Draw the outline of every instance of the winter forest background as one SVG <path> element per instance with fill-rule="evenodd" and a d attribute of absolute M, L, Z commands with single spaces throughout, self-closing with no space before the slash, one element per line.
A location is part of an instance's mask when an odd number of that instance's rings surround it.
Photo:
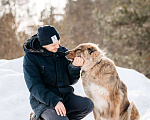
<path fill-rule="evenodd" d="M 38 26 L 51 25 L 55 27 L 58 31 L 60 35 L 61 39 L 61 44 L 69 49 L 75 48 L 78 44 L 86 42 L 90 42 L 98 44 L 101 49 L 105 51 L 107 56 L 113 60 L 117 66 L 134 69 L 142 73 L 150 79 L 150 0 L 57 0 L 57 5 L 53 5 L 54 0 L 42 0 L 46 4 L 42 4 L 39 7 L 34 0 L 0 0 L 0 59 L 11 59 L 18 58 L 24 56 L 23 48 L 22 46 L 26 39 L 37 33 Z M 62 2 L 64 6 L 62 8 Z"/>

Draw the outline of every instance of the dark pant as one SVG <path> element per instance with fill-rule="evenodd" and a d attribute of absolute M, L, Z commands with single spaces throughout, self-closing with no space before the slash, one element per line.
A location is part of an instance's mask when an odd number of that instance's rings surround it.
<path fill-rule="evenodd" d="M 88 98 L 75 95 L 76 94 L 71 94 L 65 102 L 64 100 L 64 105 L 66 109 L 66 113 L 67 111 L 66 115 L 68 115 L 64 117 L 60 116 L 57 115 L 56 111 L 51 108 L 44 111 L 41 115 L 41 117 L 45 120 L 80 120 L 86 116 L 88 114 L 93 111 L 94 106 L 92 101 Z"/>

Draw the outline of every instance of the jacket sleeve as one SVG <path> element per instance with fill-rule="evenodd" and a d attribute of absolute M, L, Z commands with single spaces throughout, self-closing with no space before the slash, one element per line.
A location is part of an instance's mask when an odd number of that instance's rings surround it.
<path fill-rule="evenodd" d="M 68 67 L 70 79 L 70 84 L 72 85 L 76 83 L 78 82 L 76 81 L 78 81 L 80 77 L 80 73 L 81 67 L 77 67 L 71 64 L 73 63 L 71 61 Z"/>
<path fill-rule="evenodd" d="M 61 98 L 45 87 L 41 80 L 40 73 L 40 71 L 36 62 L 36 57 L 35 59 L 33 54 L 26 54 L 24 57 L 23 66 L 24 78 L 27 86 L 31 94 L 39 101 L 45 104 L 50 106 L 54 109 L 57 103 L 63 99 Z"/>

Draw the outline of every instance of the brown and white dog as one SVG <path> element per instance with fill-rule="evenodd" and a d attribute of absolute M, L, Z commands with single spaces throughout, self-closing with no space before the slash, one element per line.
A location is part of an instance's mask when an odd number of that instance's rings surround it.
<path fill-rule="evenodd" d="M 84 60 L 84 64 L 81 68 L 81 77 L 84 90 L 87 96 L 93 101 L 94 105 L 94 112 L 93 110 L 95 120 L 139 120 L 140 116 L 138 111 L 134 103 L 132 102 L 130 103 L 127 96 L 127 88 L 125 84 L 121 81 L 116 70 L 115 65 L 112 60 L 104 56 L 103 52 L 99 49 L 98 45 L 91 43 L 83 43 L 85 44 L 81 44 L 74 49 L 67 52 L 67 58 L 73 60 L 75 56 L 76 57 L 82 57 Z"/>

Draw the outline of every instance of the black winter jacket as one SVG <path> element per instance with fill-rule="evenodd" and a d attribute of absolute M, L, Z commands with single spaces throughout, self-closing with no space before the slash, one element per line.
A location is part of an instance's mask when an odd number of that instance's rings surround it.
<path fill-rule="evenodd" d="M 79 78 L 80 72 L 80 67 L 76 67 L 72 65 L 71 61 L 70 61 L 66 58 L 64 53 L 68 50 L 64 47 L 60 46 L 60 47 L 56 53 L 49 52 L 49 51 L 40 46 L 37 36 L 38 35 L 34 35 L 24 43 L 23 47 L 25 52 L 25 54 L 23 62 L 23 66 L 24 76 L 27 87 L 31 94 L 30 95 L 30 103 L 33 110 L 37 116 L 38 118 L 42 112 L 49 107 L 51 107 L 54 109 L 55 105 L 60 101 L 64 102 L 66 98 L 67 100 L 67 96 L 74 91 L 73 87 L 69 85 L 71 85 L 77 82 Z"/>

